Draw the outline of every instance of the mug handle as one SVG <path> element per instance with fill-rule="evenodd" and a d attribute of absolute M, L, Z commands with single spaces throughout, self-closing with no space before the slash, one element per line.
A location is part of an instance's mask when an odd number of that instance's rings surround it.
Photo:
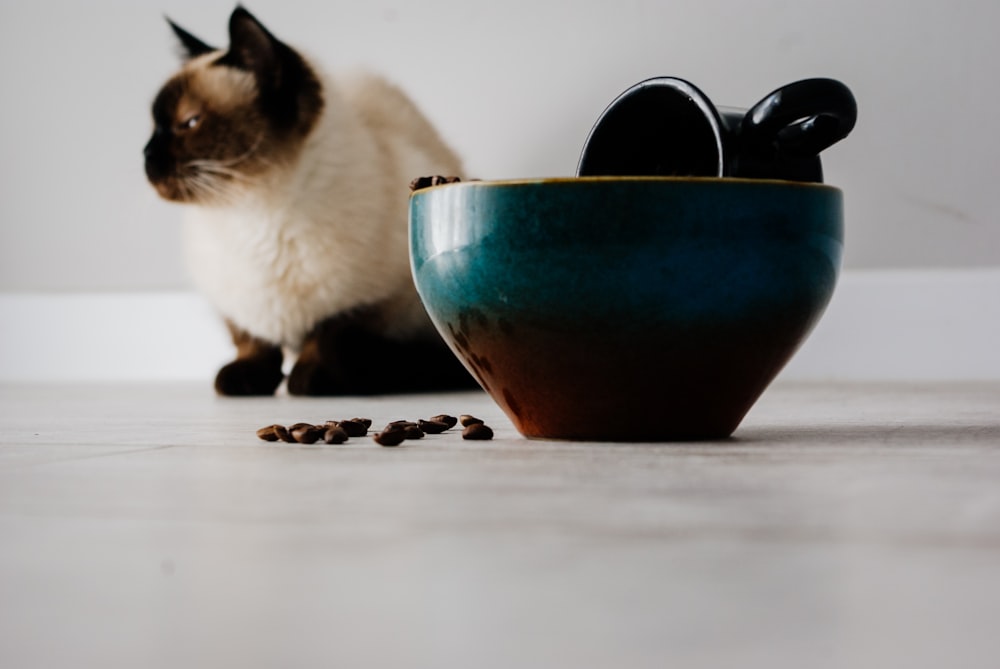
<path fill-rule="evenodd" d="M 832 79 L 816 78 L 794 82 L 772 92 L 747 111 L 743 118 L 740 131 L 744 144 L 764 151 L 766 146 L 776 153 L 801 157 L 817 156 L 821 152 L 847 136 L 855 126 L 857 115 L 856 100 L 847 85 Z"/>

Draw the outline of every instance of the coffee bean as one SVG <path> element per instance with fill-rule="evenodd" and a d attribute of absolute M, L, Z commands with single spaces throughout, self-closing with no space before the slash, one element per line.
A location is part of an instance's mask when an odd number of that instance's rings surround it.
<path fill-rule="evenodd" d="M 371 426 L 373 421 L 369 418 L 364 418 L 357 417 L 350 419 L 355 422 L 362 423 L 365 427 L 367 431 Z"/>
<path fill-rule="evenodd" d="M 285 426 L 279 425 L 274 425 L 275 432 L 281 441 L 287 443 L 295 443 L 296 441 L 292 436 L 289 431 Z"/>
<path fill-rule="evenodd" d="M 284 430 L 285 428 L 280 425 L 271 425 L 269 426 L 263 427 L 257 430 L 256 435 L 261 439 L 270 442 L 277 442 L 280 438 L 278 433 L 278 429 Z"/>
<path fill-rule="evenodd" d="M 463 427 L 468 427 L 474 424 L 481 424 L 485 422 L 480 419 L 470 415 L 463 415 L 458 419 Z"/>
<path fill-rule="evenodd" d="M 444 422 L 434 421 L 419 420 L 418 423 L 419 428 L 426 434 L 439 434 L 448 430 L 450 426 Z"/>
<path fill-rule="evenodd" d="M 432 417 L 428 420 L 431 422 L 437 422 L 445 424 L 449 428 L 454 427 L 458 422 L 458 418 L 448 415 L 444 414 L 440 414 Z"/>
<path fill-rule="evenodd" d="M 429 176 L 419 177 L 411 181 L 410 186 L 411 191 L 415 191 L 421 189 L 433 186 L 454 183 L 461 181 L 460 177 L 451 176 L 451 177 L 437 175 L 433 176 Z"/>
<path fill-rule="evenodd" d="M 471 423 L 462 431 L 462 438 L 466 440 L 491 440 L 494 435 L 493 430 L 480 421 L 479 423 Z"/>
<path fill-rule="evenodd" d="M 368 427 L 369 426 L 357 419 L 339 421 L 339 426 L 347 433 L 349 437 L 361 437 L 367 435 Z"/>
<path fill-rule="evenodd" d="M 423 438 L 424 434 L 423 430 L 419 427 L 418 423 L 407 420 L 394 421 L 388 424 L 383 428 L 383 432 L 401 432 L 405 439 L 418 439 Z"/>
<path fill-rule="evenodd" d="M 312 444 L 319 440 L 324 435 L 324 430 L 317 426 L 305 423 L 298 423 L 290 427 L 289 432 L 296 442 L 304 444 Z"/>
<path fill-rule="evenodd" d="M 343 428 L 338 425 L 334 425 L 326 428 L 323 439 L 325 444 L 341 444 L 349 440 L 349 435 Z"/>
<path fill-rule="evenodd" d="M 391 429 L 375 434 L 373 438 L 375 442 L 382 446 L 393 447 L 400 445 L 406 438 L 404 430 L 400 429 Z"/>

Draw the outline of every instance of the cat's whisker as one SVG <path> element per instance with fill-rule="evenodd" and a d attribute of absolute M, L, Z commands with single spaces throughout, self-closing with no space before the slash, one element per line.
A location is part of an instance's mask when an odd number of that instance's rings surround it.
<path fill-rule="evenodd" d="M 181 187 L 185 195 L 190 199 L 211 199 L 216 200 L 225 199 L 229 193 L 220 180 L 204 173 L 195 173 L 180 181 Z"/>
<path fill-rule="evenodd" d="M 240 175 L 233 179 L 226 179 L 210 173 L 203 173 L 196 178 L 195 182 L 204 196 L 218 202 L 237 202 L 245 190 L 254 188 L 259 182 L 256 178 Z"/>
<path fill-rule="evenodd" d="M 237 197 L 239 192 L 247 188 L 256 188 L 260 183 L 260 176 L 250 175 L 226 165 L 233 161 L 221 161 L 206 159 L 197 159 L 185 162 L 185 176 L 182 180 L 188 187 L 191 200 L 205 199 L 218 202 L 223 201 L 230 201 Z"/>
<path fill-rule="evenodd" d="M 262 142 L 262 138 L 260 138 L 243 153 L 228 159 L 196 159 L 189 161 L 186 165 L 194 167 L 200 167 L 209 165 L 220 168 L 231 168 L 248 160 L 255 155 Z"/>
<path fill-rule="evenodd" d="M 226 177 L 234 181 L 250 184 L 255 184 L 258 180 L 254 177 L 239 171 L 217 164 L 212 161 L 193 161 L 186 166 L 192 168 L 195 174 L 202 175 Z"/>
<path fill-rule="evenodd" d="M 260 184 L 259 176 L 249 174 L 233 167 L 244 162 L 253 155 L 257 145 L 255 144 L 251 149 L 237 157 L 226 160 L 204 159 L 196 159 L 188 161 L 184 165 L 188 174 L 188 178 L 197 183 L 197 191 L 213 196 L 217 199 L 226 196 L 225 184 L 230 183 L 252 188 Z M 271 162 L 257 158 L 258 166 L 269 167 L 273 164 Z"/>

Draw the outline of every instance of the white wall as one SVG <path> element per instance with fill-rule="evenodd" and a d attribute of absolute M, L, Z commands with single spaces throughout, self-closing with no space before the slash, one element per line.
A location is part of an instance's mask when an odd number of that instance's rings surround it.
<path fill-rule="evenodd" d="M 830 76 L 849 84 L 860 102 L 860 120 L 852 136 L 823 155 L 827 181 L 844 188 L 847 204 L 846 273 L 827 315 L 785 374 L 793 378 L 1000 378 L 1000 356 L 994 344 L 1000 328 L 1000 227 L 996 219 L 1000 133 L 997 129 L 1000 4 L 994 0 L 583 0 L 455 0 L 332 2 L 289 0 L 247 0 L 246 5 L 280 37 L 314 54 L 328 69 L 366 67 L 387 73 L 409 90 L 465 158 L 471 174 L 484 178 L 570 175 L 589 128 L 608 102 L 626 87 L 649 76 L 672 75 L 691 79 L 720 104 L 748 106 L 777 86 L 803 77 Z M 151 128 L 148 105 L 177 62 L 164 13 L 206 40 L 223 46 L 233 0 L 52 0 L 40 3 L 0 2 L 0 379 L 194 377 L 208 379 L 231 352 L 217 320 L 189 289 L 180 258 L 178 208 L 158 200 L 143 178 L 141 149 Z"/>
<path fill-rule="evenodd" d="M 845 188 L 848 206 L 847 268 L 1000 266 L 1000 228 L 996 220 L 995 187 L 1000 141 L 992 115 L 1000 108 L 997 38 L 1000 4 L 993 0 L 840 0 L 551 0 L 380 2 L 353 3 L 249 0 L 247 6 L 280 37 L 309 50 L 330 68 L 364 66 L 387 72 L 410 90 L 464 156 L 472 173 L 485 178 L 570 175 L 590 126 L 607 103 L 624 88 L 650 75 L 675 75 L 691 79 L 721 104 L 748 106 L 774 87 L 804 76 L 833 76 L 851 85 L 860 103 L 860 123 L 852 136 L 823 155 L 828 181 Z M 148 103 L 175 65 L 173 40 L 163 20 L 164 12 L 207 41 L 223 44 L 231 0 L 108 0 L 20 3 L 4 0 L 0 10 L 0 170 L 0 291 L 176 289 L 187 286 L 179 256 L 177 208 L 157 200 L 143 180 L 140 151 L 150 128 Z"/>

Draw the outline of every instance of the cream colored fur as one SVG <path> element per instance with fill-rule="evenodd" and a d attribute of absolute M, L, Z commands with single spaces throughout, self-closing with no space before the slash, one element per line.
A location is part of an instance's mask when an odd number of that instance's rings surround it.
<path fill-rule="evenodd" d="M 461 175 L 461 163 L 403 92 L 375 76 L 359 76 L 336 83 L 322 76 L 325 109 L 297 158 L 288 165 L 276 165 L 263 177 L 242 185 L 222 204 L 187 206 L 184 236 L 188 265 L 195 284 L 227 320 L 256 337 L 295 350 L 318 321 L 359 306 L 380 305 L 382 331 L 390 336 L 409 337 L 433 330 L 413 288 L 408 256 L 407 213 L 410 180 L 421 175 Z"/>

